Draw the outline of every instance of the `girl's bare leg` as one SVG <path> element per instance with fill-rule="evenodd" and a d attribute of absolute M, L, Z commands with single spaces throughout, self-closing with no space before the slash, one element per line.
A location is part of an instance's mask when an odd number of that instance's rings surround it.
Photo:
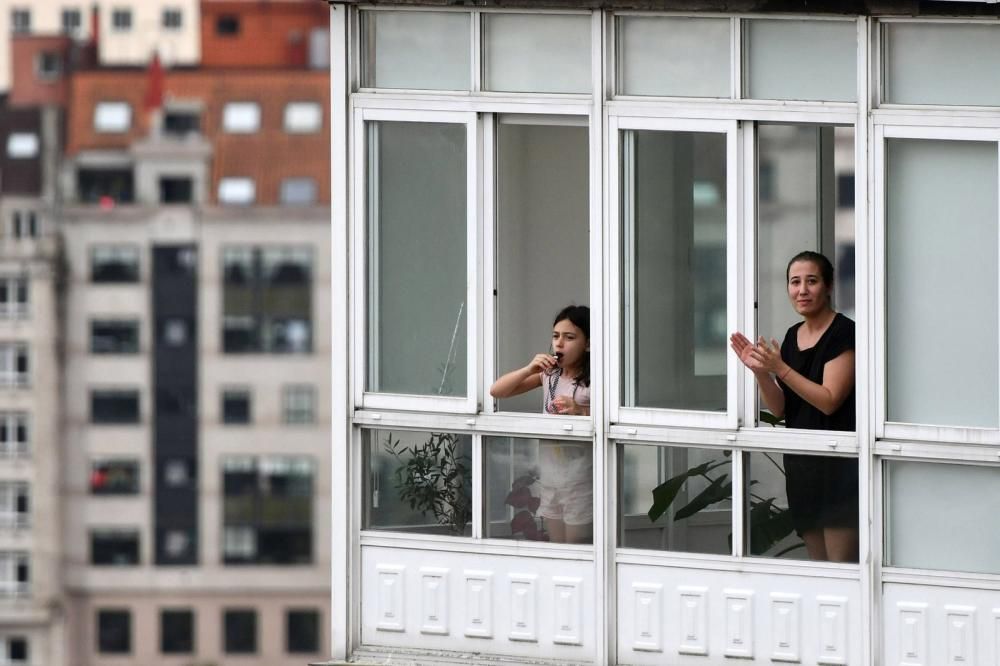
<path fill-rule="evenodd" d="M 592 539 L 593 527 L 592 523 L 581 525 L 568 525 L 564 523 L 565 537 L 565 543 L 569 543 L 588 544 L 592 543 Z"/>
<path fill-rule="evenodd" d="M 824 530 L 817 527 L 817 529 L 808 530 L 802 533 L 802 538 L 805 544 L 808 555 L 811 560 L 820 561 L 825 561 L 829 559 L 828 556 Z"/>
<path fill-rule="evenodd" d="M 857 562 L 859 557 L 859 533 L 856 528 L 846 527 L 829 527 L 822 529 L 826 552 L 830 561 L 839 562 Z"/>
<path fill-rule="evenodd" d="M 545 528 L 549 536 L 549 541 L 553 543 L 566 543 L 567 533 L 567 527 L 564 521 L 560 519 L 553 519 L 545 518 Z"/>

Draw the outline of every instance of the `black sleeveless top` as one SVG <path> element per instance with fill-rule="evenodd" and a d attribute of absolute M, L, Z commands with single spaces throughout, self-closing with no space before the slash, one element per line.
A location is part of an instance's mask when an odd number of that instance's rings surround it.
<path fill-rule="evenodd" d="M 827 329 L 813 347 L 805 350 L 798 350 L 797 333 L 802 321 L 789 328 L 781 346 L 781 358 L 795 371 L 816 383 L 822 384 L 824 364 L 847 351 L 855 349 L 855 325 L 853 321 L 838 312 Z M 831 415 L 826 415 L 803 399 L 779 380 L 779 385 L 783 391 L 785 403 L 785 423 L 787 428 L 851 431 L 856 430 L 855 405 L 855 392 L 853 387 L 839 409 Z"/>

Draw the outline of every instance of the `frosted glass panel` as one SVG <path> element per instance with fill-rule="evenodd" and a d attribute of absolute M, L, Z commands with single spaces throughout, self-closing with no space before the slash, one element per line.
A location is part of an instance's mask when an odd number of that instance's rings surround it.
<path fill-rule="evenodd" d="M 755 99 L 812 100 L 821 101 L 855 101 L 857 85 L 856 59 L 857 41 L 856 24 L 852 21 L 810 21 L 755 19 L 743 22 L 747 97 Z"/>
<path fill-rule="evenodd" d="M 898 139 L 887 140 L 886 227 L 887 307 L 886 356 L 888 421 L 947 426 L 998 427 L 997 185 L 997 147 L 996 143 Z"/>
<path fill-rule="evenodd" d="M 591 89 L 591 20 L 589 15 L 503 14 L 489 14 L 484 17 L 485 60 L 485 86 L 487 90 L 514 92 L 589 93 Z"/>
<path fill-rule="evenodd" d="M 730 20 L 723 18 L 693 18 L 637 17 L 628 16 L 619 18 L 619 93 L 627 95 L 647 95 L 703 97 L 730 97 L 731 61 L 731 41 Z"/>
<path fill-rule="evenodd" d="M 887 486 L 886 548 L 891 566 L 1000 574 L 1000 530 L 995 529 L 996 518 L 1000 513 L 1000 468 L 995 467 L 911 462 L 890 462 L 886 464 Z"/>
<path fill-rule="evenodd" d="M 455 396 L 466 395 L 466 340 L 467 334 L 466 263 L 466 126 L 432 123 L 378 122 L 370 126 L 369 163 L 370 208 L 368 301 L 369 321 L 368 390 L 379 392 Z"/>
<path fill-rule="evenodd" d="M 525 366 L 536 354 L 549 350 L 553 320 L 557 312 L 570 303 L 584 305 L 589 303 L 588 225 L 589 220 L 588 155 L 588 128 L 583 126 L 532 125 L 500 122 L 497 139 L 498 177 L 497 338 L 497 375 Z M 500 401 L 499 409 L 505 411 L 541 412 L 542 395 L 540 390 Z"/>
<path fill-rule="evenodd" d="M 468 13 L 448 12 L 372 11 L 364 14 L 367 26 L 366 71 L 365 85 L 370 87 L 416 89 L 471 90 L 471 17 Z"/>
<path fill-rule="evenodd" d="M 884 96 L 886 102 L 912 104 L 982 105 L 1000 105 L 1000 68 L 995 67 L 1000 58 L 1000 28 L 992 25 L 963 25 L 908 23 L 891 23 L 884 26 L 885 87 Z"/>

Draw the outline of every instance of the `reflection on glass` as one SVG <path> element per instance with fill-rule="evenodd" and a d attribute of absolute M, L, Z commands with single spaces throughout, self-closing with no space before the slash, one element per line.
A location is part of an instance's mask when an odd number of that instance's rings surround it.
<path fill-rule="evenodd" d="M 471 437 L 452 433 L 393 430 L 366 430 L 363 434 L 363 450 L 366 456 L 367 475 L 364 502 L 364 529 L 404 531 L 410 533 L 459 535 L 471 535 L 472 492 Z"/>
<path fill-rule="evenodd" d="M 804 250 L 818 251 L 832 260 L 835 271 L 833 308 L 854 320 L 854 128 L 815 125 L 760 123 L 757 128 L 757 251 L 758 255 L 757 318 L 759 334 L 781 341 L 786 330 L 800 319 L 788 302 L 786 269 L 789 258 Z"/>
<path fill-rule="evenodd" d="M 717 449 L 632 445 L 624 445 L 620 447 L 621 475 L 619 509 L 619 544 L 624 547 L 699 553 L 731 554 L 732 480 L 730 452 Z"/>
<path fill-rule="evenodd" d="M 588 443 L 506 437 L 485 438 L 486 536 L 492 538 L 508 538 L 559 543 L 591 543 L 593 519 L 593 468 L 592 445 Z"/>
<path fill-rule="evenodd" d="M 726 309 L 726 136 L 718 133 L 630 131 L 623 133 L 623 361 L 623 398 L 625 406 L 721 411 L 726 409 L 726 358 L 727 350 Z"/>
<path fill-rule="evenodd" d="M 467 257 L 466 126 L 434 123 L 380 122 L 369 125 L 369 191 L 368 360 L 367 387 L 370 391 L 424 395 L 462 396 L 466 394 L 466 345 L 467 314 L 466 291 Z"/>
<path fill-rule="evenodd" d="M 588 225 L 589 212 L 588 151 L 588 130 L 587 126 L 529 125 L 516 117 L 502 117 L 497 130 L 498 183 L 497 230 L 497 367 L 500 371 L 521 366 L 534 355 L 548 350 L 553 315 L 569 303 L 583 304 L 589 302 Z M 501 400 L 498 406 L 503 411 L 539 412 L 540 400 L 535 392 Z"/>
<path fill-rule="evenodd" d="M 768 452 L 745 453 L 746 495 L 745 500 L 746 554 L 768 557 L 856 562 L 858 557 L 858 467 L 856 458 L 849 458 Z"/>

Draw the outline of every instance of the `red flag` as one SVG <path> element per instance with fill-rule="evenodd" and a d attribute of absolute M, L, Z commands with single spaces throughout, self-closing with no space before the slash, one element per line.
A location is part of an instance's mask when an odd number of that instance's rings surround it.
<path fill-rule="evenodd" d="M 165 79 L 164 71 L 157 53 L 154 53 L 147 71 L 147 88 L 144 100 L 144 108 L 148 111 L 152 111 L 161 107 L 163 103 Z"/>

